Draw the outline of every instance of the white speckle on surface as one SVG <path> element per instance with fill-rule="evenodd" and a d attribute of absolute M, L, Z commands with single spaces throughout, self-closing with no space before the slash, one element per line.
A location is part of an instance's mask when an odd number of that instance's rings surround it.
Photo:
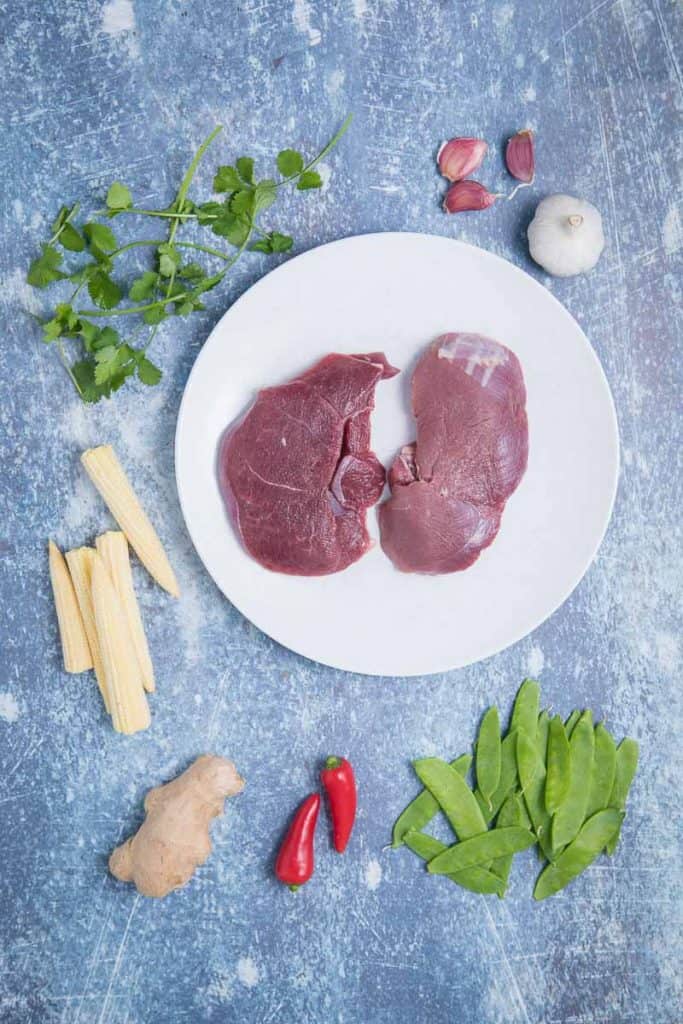
<path fill-rule="evenodd" d="M 655 643 L 658 663 L 661 669 L 668 674 L 673 674 L 678 667 L 680 659 L 680 649 L 678 640 L 674 635 L 660 632 L 655 637 Z"/>
<path fill-rule="evenodd" d="M 130 58 L 135 58 L 139 56 L 139 48 L 136 33 L 136 23 L 134 6 L 132 0 L 109 0 L 102 9 L 101 30 L 107 35 L 113 37 L 124 35 Z"/>
<path fill-rule="evenodd" d="M 341 91 L 345 82 L 345 72 L 341 69 L 336 69 L 327 75 L 327 93 L 331 98 L 337 96 Z"/>
<path fill-rule="evenodd" d="M 458 51 L 455 55 L 454 60 L 454 66 L 457 68 L 461 68 L 464 64 L 464 55 L 462 51 Z"/>
<path fill-rule="evenodd" d="M 381 866 L 377 860 L 373 858 L 367 864 L 364 871 L 364 877 L 367 888 L 371 891 L 376 891 L 382 881 L 382 870 Z"/>
<path fill-rule="evenodd" d="M 329 186 L 332 171 L 329 164 L 323 162 L 317 165 L 317 170 L 320 175 L 322 182 L 321 191 L 326 191 Z"/>
<path fill-rule="evenodd" d="M 17 721 L 21 713 L 18 703 L 14 695 L 8 692 L 0 693 L 0 718 L 6 722 L 13 723 Z"/>
<path fill-rule="evenodd" d="M 536 90 L 533 85 L 529 85 L 523 89 L 522 94 L 522 99 L 526 102 L 532 102 L 536 100 Z"/>
<path fill-rule="evenodd" d="M 322 37 L 320 30 L 312 26 L 311 21 L 311 7 L 307 0 L 294 0 L 292 13 L 292 17 L 295 27 L 301 34 L 306 35 L 310 46 L 318 45 L 321 41 Z"/>
<path fill-rule="evenodd" d="M 683 230 L 678 205 L 675 203 L 670 206 L 664 220 L 662 227 L 662 237 L 665 253 L 671 255 L 677 252 L 683 245 Z"/>
<path fill-rule="evenodd" d="M 237 975 L 241 983 L 248 988 L 253 988 L 259 983 L 259 971 L 257 966 L 251 957 L 239 958 L 237 965 Z"/>
<path fill-rule="evenodd" d="M 85 531 L 87 525 L 94 525 L 98 516 L 102 522 L 97 524 L 102 530 L 112 528 L 111 520 L 102 501 L 91 482 L 84 474 L 79 473 L 75 478 L 68 500 L 59 517 L 60 525 L 64 527 L 64 533 L 59 536 L 70 546 L 77 546 L 86 542 L 86 538 L 76 535 Z"/>
<path fill-rule="evenodd" d="M 533 678 L 541 674 L 545 664 L 545 658 L 542 649 L 538 646 L 533 646 L 529 652 L 527 660 L 527 671 Z"/>
<path fill-rule="evenodd" d="M 547 49 L 543 48 L 538 52 L 538 58 L 541 63 L 546 63 L 549 59 L 549 53 Z"/>
<path fill-rule="evenodd" d="M 521 69 L 525 66 L 525 57 L 522 53 L 518 53 L 515 57 L 515 64 L 516 68 Z"/>
<path fill-rule="evenodd" d="M 515 7 L 511 4 L 501 4 L 494 9 L 492 17 L 495 28 L 500 33 L 506 31 L 511 23 L 515 13 Z"/>
<path fill-rule="evenodd" d="M 353 6 L 353 12 L 356 19 L 360 19 L 364 17 L 367 13 L 368 8 L 367 5 L 367 0 L 352 0 Z"/>
<path fill-rule="evenodd" d="M 132 0 L 110 0 L 103 6 L 101 25 L 102 31 L 109 35 L 115 35 L 124 32 L 135 30 L 135 14 Z"/>

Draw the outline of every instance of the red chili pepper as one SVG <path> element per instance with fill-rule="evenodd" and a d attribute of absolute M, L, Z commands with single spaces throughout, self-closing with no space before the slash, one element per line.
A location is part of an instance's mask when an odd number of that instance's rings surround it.
<path fill-rule="evenodd" d="M 310 794 L 298 808 L 280 848 L 275 867 L 275 872 L 278 879 L 288 885 L 293 892 L 310 879 L 314 870 L 314 835 L 320 807 L 320 794 Z"/>
<path fill-rule="evenodd" d="M 327 794 L 333 823 L 333 836 L 335 849 L 340 853 L 344 851 L 348 843 L 353 827 L 357 804 L 357 792 L 353 768 L 347 759 L 332 756 L 326 760 L 325 769 L 321 771 L 321 780 Z"/>

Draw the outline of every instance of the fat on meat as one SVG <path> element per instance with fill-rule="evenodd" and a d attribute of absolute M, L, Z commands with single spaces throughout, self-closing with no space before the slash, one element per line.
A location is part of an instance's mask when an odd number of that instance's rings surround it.
<path fill-rule="evenodd" d="M 521 366 L 513 352 L 495 340 L 473 333 L 448 333 L 433 342 L 419 360 L 412 378 L 412 405 L 417 427 L 416 441 L 401 448 L 387 476 L 392 495 L 378 509 L 382 548 L 397 568 L 405 572 L 437 574 L 466 570 L 497 537 L 505 504 L 522 479 L 528 460 L 528 427 L 525 407 L 526 391 Z"/>
<path fill-rule="evenodd" d="M 282 385 L 261 390 L 246 414 L 225 433 L 219 452 L 219 481 L 228 512 L 246 550 L 261 564 L 270 570 L 294 575 L 317 576 L 341 571 L 362 557 L 372 544 L 366 526 L 366 511 L 380 499 L 385 483 L 385 470 L 370 448 L 372 411 L 376 384 L 398 373 L 382 353 L 350 355 L 329 354 L 300 376 Z"/>

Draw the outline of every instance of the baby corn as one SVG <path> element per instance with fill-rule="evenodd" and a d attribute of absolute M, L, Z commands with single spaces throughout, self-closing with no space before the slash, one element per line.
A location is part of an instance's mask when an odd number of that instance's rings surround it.
<path fill-rule="evenodd" d="M 141 684 L 140 671 L 121 603 L 106 565 L 99 553 L 94 552 L 92 570 L 92 596 L 98 636 L 111 707 L 113 726 L 116 731 L 129 734 L 148 728 L 151 723 L 150 713 L 145 694 Z"/>
<path fill-rule="evenodd" d="M 65 557 L 70 573 L 92 657 L 92 661 L 97 681 L 107 712 L 111 711 L 106 679 L 103 667 L 93 605 L 91 586 L 91 580 L 93 563 L 96 553 L 92 548 L 82 547 L 67 552 Z"/>
<path fill-rule="evenodd" d="M 63 555 L 51 539 L 48 544 L 49 554 L 49 568 L 59 629 L 65 671 L 69 673 L 80 673 L 93 667 L 92 657 L 73 583 Z"/>
<path fill-rule="evenodd" d="M 122 607 L 139 667 L 143 686 L 146 691 L 151 692 L 155 690 L 154 672 L 137 599 L 135 594 L 126 538 L 122 532 L 110 531 L 96 538 L 96 549 L 103 559 L 112 579 Z"/>
<path fill-rule="evenodd" d="M 179 597 L 178 584 L 163 547 L 152 525 L 141 506 L 112 447 L 106 445 L 86 450 L 81 457 L 85 469 L 139 558 L 156 581 L 173 596 Z"/>

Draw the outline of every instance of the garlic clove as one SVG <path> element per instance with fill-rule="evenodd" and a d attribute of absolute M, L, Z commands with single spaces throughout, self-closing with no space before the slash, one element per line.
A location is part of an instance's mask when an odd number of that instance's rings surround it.
<path fill-rule="evenodd" d="M 481 210 L 488 208 L 499 198 L 499 194 L 492 194 L 482 185 L 476 181 L 468 180 L 458 181 L 449 188 L 444 199 L 444 210 L 448 213 Z"/>
<path fill-rule="evenodd" d="M 551 275 L 565 277 L 587 272 L 596 265 L 605 246 L 601 214 L 589 201 L 561 194 L 546 197 L 538 205 L 527 231 L 530 253 L 533 259 Z"/>
<path fill-rule="evenodd" d="M 440 173 L 450 181 L 455 182 L 465 178 L 481 165 L 487 150 L 487 144 L 483 139 L 461 137 L 452 139 L 442 144 L 437 155 L 437 161 Z"/>
<path fill-rule="evenodd" d="M 535 169 L 534 136 L 530 129 L 525 129 L 512 136 L 508 141 L 505 153 L 505 160 L 509 173 L 518 180 L 526 184 L 530 184 L 534 181 Z"/>

